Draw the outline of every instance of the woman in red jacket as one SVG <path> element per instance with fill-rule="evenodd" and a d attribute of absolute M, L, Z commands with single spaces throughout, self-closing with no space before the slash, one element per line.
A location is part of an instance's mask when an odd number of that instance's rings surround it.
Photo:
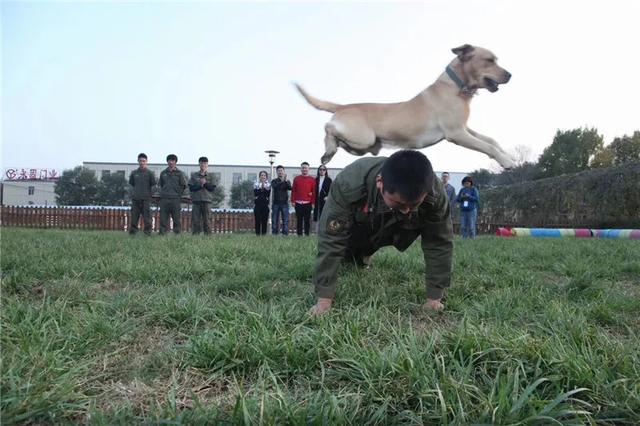
<path fill-rule="evenodd" d="M 302 237 L 303 227 L 305 235 L 309 235 L 310 229 L 310 221 L 312 208 L 315 203 L 315 178 L 309 175 L 309 163 L 303 162 L 301 165 L 301 175 L 295 176 L 292 186 L 291 199 L 295 209 L 297 226 L 297 234 Z"/>

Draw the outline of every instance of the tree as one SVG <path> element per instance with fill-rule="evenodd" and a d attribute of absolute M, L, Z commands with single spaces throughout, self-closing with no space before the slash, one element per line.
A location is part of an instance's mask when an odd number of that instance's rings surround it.
<path fill-rule="evenodd" d="M 103 175 L 98 187 L 97 200 L 96 198 L 97 204 L 111 206 L 117 206 L 129 203 L 127 191 L 128 182 L 127 181 L 122 173 L 112 173 L 114 174 Z"/>
<path fill-rule="evenodd" d="M 510 170 L 506 170 L 494 177 L 494 181 L 496 185 L 509 185 L 532 181 L 539 175 L 539 169 L 537 164 L 530 162 L 526 162 L 516 166 Z"/>
<path fill-rule="evenodd" d="M 614 162 L 615 155 L 613 151 L 610 146 L 606 146 L 596 152 L 593 158 L 590 163 L 590 168 L 605 168 L 613 166 Z"/>
<path fill-rule="evenodd" d="M 254 201 L 253 182 L 248 180 L 232 185 L 231 192 L 231 208 L 252 208 L 254 205 Z"/>
<path fill-rule="evenodd" d="M 474 171 L 470 173 L 474 183 L 474 186 L 479 189 L 487 189 L 493 187 L 496 178 L 496 174 L 491 172 L 487 169 L 480 169 Z"/>
<path fill-rule="evenodd" d="M 589 165 L 589 161 L 597 152 L 603 148 L 603 137 L 597 133 L 597 129 L 580 128 L 568 131 L 562 131 L 558 130 L 551 145 L 545 149 L 539 159 L 538 163 L 542 177 L 556 176 L 561 174 L 578 172 L 588 169 Z"/>
<path fill-rule="evenodd" d="M 212 207 L 215 208 L 219 208 L 222 203 L 224 202 L 225 196 L 225 191 L 223 186 L 217 185 L 212 195 L 213 200 L 212 201 Z"/>
<path fill-rule="evenodd" d="M 609 146 L 614 155 L 614 164 L 619 165 L 629 163 L 636 163 L 640 162 L 640 131 L 635 131 L 632 136 L 625 135 L 620 138 L 616 137 Z"/>
<path fill-rule="evenodd" d="M 60 205 L 96 205 L 99 183 L 95 176 L 94 171 L 84 168 L 80 165 L 71 170 L 65 170 L 55 185 L 54 190 L 57 196 L 57 203 Z"/>
<path fill-rule="evenodd" d="M 520 166 L 528 163 L 531 164 L 533 159 L 532 152 L 531 148 L 529 146 L 520 144 L 514 147 L 513 152 L 512 150 L 512 155 L 515 161 L 516 166 Z"/>

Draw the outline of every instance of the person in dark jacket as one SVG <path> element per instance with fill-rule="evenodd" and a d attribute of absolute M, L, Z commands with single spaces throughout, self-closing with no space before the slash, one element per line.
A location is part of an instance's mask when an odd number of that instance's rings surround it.
<path fill-rule="evenodd" d="M 266 171 L 260 171 L 258 179 L 254 184 L 254 194 L 255 198 L 254 205 L 255 231 L 258 236 L 267 234 L 267 226 L 269 211 L 269 200 L 271 192 L 271 186 L 268 180 L 268 175 Z"/>
<path fill-rule="evenodd" d="M 281 231 L 283 235 L 288 235 L 289 203 L 288 204 L 289 195 L 288 193 L 292 188 L 291 182 L 287 178 L 284 167 L 281 165 L 276 166 L 277 178 L 271 181 L 271 189 L 273 193 L 272 208 L 272 234 L 277 235 L 280 229 L 279 222 L 280 217 L 282 217 L 282 226 Z"/>
<path fill-rule="evenodd" d="M 455 189 L 449 182 L 450 176 L 448 172 L 443 172 L 441 175 L 441 180 L 443 184 L 446 193 L 449 199 L 451 207 L 456 200 L 456 194 Z M 453 207 L 449 210 L 451 211 L 451 215 L 452 221 L 454 218 L 454 213 L 455 209 Z"/>
<path fill-rule="evenodd" d="M 161 172 L 159 183 L 160 189 L 160 227 L 159 232 L 162 236 L 167 233 L 169 226 L 169 218 L 173 218 L 173 232 L 178 235 L 181 231 L 181 198 L 187 186 L 187 182 L 185 174 L 177 168 L 177 163 L 178 159 L 175 154 L 171 154 L 166 157 L 168 167 Z"/>
<path fill-rule="evenodd" d="M 331 187 L 332 179 L 328 176 L 328 172 L 326 166 L 322 165 L 317 169 L 317 173 L 315 185 L 315 195 L 316 193 L 315 205 L 313 215 L 313 220 L 317 223 L 320 217 Z"/>
<path fill-rule="evenodd" d="M 132 235 L 136 234 L 138 230 L 138 226 L 140 215 L 142 215 L 144 224 L 144 232 L 147 236 L 151 234 L 152 226 L 150 210 L 150 204 L 152 193 L 152 188 L 157 184 L 155 176 L 153 172 L 147 168 L 147 163 L 148 159 L 146 154 L 140 152 L 138 159 L 139 168 L 131 172 L 129 179 L 129 184 L 133 187 L 131 213 L 131 221 L 129 231 Z"/>
<path fill-rule="evenodd" d="M 210 216 L 213 192 L 216 187 L 213 175 L 208 172 L 208 158 L 203 156 L 199 158 L 199 171 L 192 174 L 189 181 L 189 188 L 191 192 L 192 208 L 192 234 L 196 235 L 203 231 L 206 236 L 211 233 L 210 222 Z"/>
<path fill-rule="evenodd" d="M 466 176 L 462 181 L 463 188 L 459 192 L 456 200 L 460 205 L 460 223 L 461 233 L 463 238 L 475 238 L 476 234 L 477 211 L 480 198 L 478 190 L 473 185 L 473 181 L 470 176 Z"/>

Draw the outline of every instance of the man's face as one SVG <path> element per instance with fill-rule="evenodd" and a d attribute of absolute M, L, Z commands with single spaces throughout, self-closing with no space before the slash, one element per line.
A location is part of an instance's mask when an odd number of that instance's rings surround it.
<path fill-rule="evenodd" d="M 168 166 L 170 169 L 174 169 L 176 167 L 177 161 L 172 159 L 168 160 L 167 161 Z"/>
<path fill-rule="evenodd" d="M 284 168 L 278 168 L 277 170 L 277 174 L 279 178 L 283 178 L 285 173 L 285 172 Z"/>
<path fill-rule="evenodd" d="M 309 165 L 305 164 L 303 165 L 301 165 L 301 173 L 303 176 L 307 176 L 309 173 Z"/>
<path fill-rule="evenodd" d="M 463 184 L 465 188 L 470 188 L 472 186 L 471 183 L 472 182 L 467 181 L 465 182 L 463 183 L 465 184 Z"/>
<path fill-rule="evenodd" d="M 384 190 L 384 186 L 381 178 L 377 177 L 376 185 L 381 194 L 386 205 L 391 209 L 395 211 L 399 212 L 403 214 L 407 214 L 416 209 L 424 200 L 427 194 L 426 192 L 420 196 L 417 200 L 411 201 L 406 200 L 402 196 L 397 193 L 391 193 Z"/>
<path fill-rule="evenodd" d="M 145 169 L 147 166 L 147 159 L 142 157 L 140 158 L 138 158 L 138 162 L 139 166 L 141 169 Z"/>
<path fill-rule="evenodd" d="M 441 177 L 441 179 L 444 185 L 446 185 L 448 183 L 449 179 L 449 175 L 447 174 L 442 174 Z"/>
<path fill-rule="evenodd" d="M 199 162 L 200 173 L 201 172 L 206 172 L 208 168 L 208 162 L 206 162 L 202 161 L 204 162 Z"/>

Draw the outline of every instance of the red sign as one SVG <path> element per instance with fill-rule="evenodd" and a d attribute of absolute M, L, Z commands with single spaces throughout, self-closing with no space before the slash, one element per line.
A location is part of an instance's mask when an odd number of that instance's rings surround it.
<path fill-rule="evenodd" d="M 57 180 L 59 177 L 57 169 L 43 168 L 5 168 L 4 178 L 7 180 Z"/>

